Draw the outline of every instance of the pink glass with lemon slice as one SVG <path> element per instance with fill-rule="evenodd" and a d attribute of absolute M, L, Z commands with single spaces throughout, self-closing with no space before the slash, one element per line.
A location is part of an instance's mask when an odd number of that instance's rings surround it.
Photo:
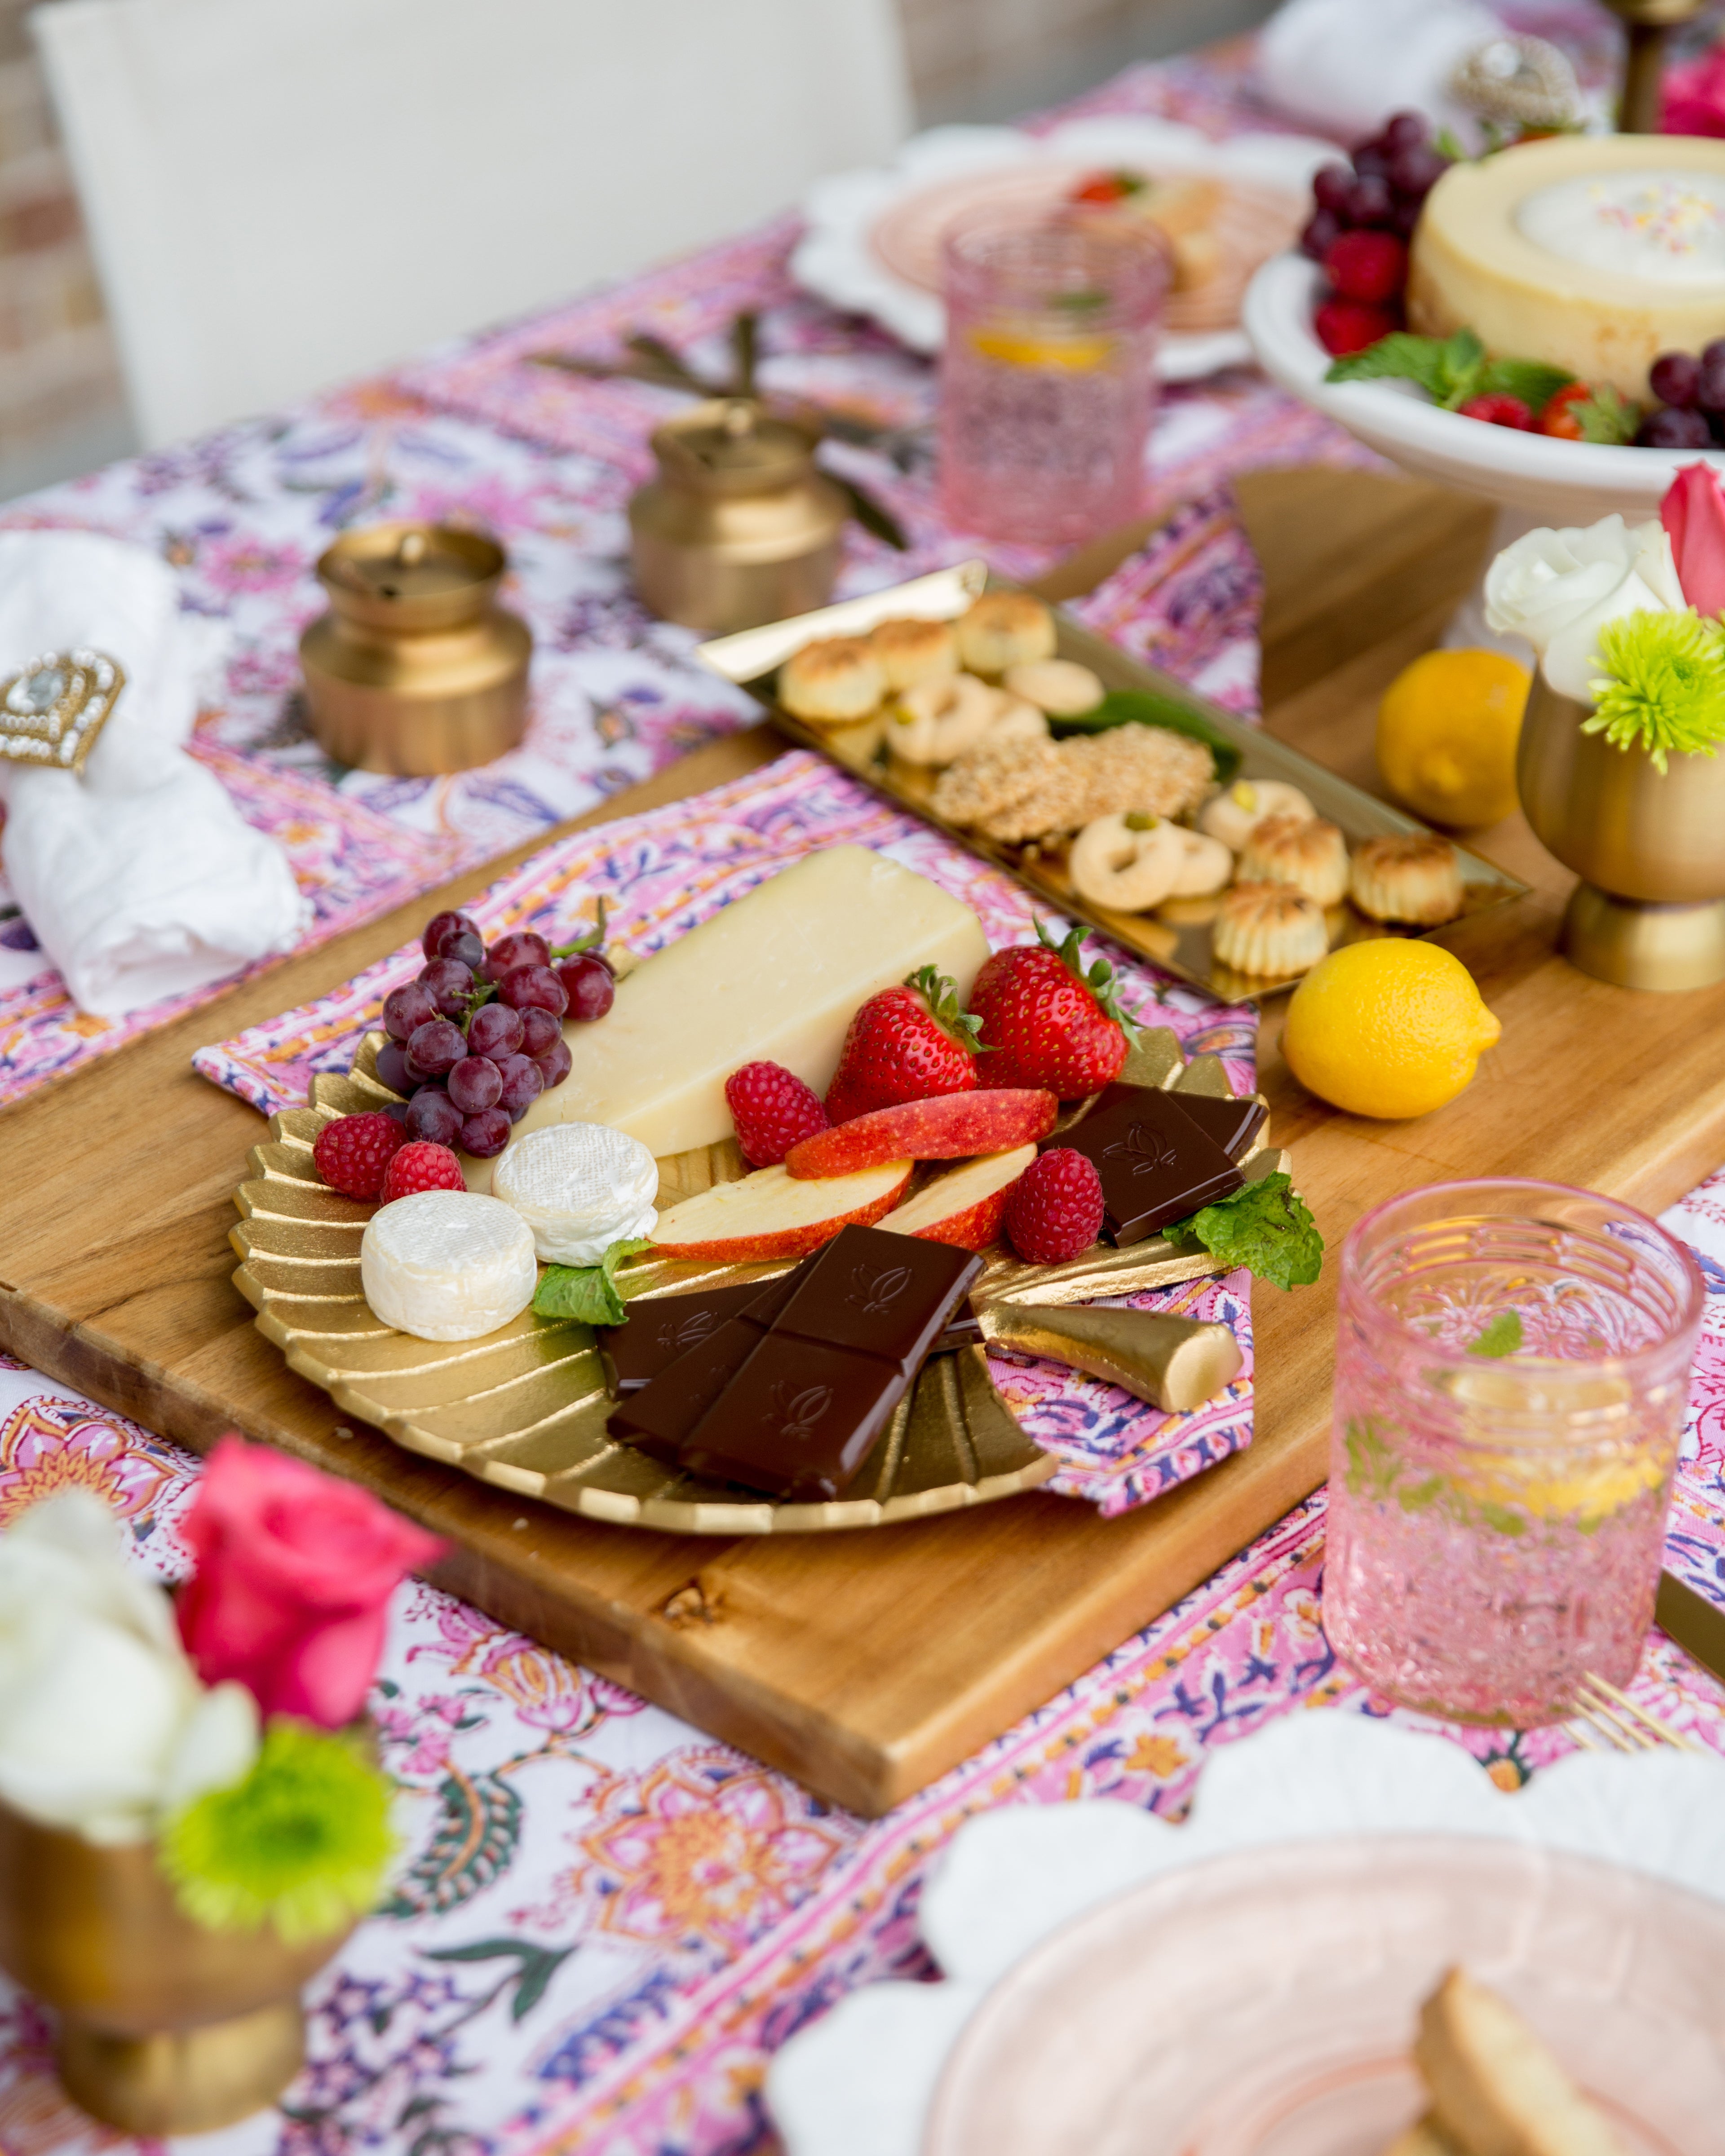
<path fill-rule="evenodd" d="M 1358 1676 L 1399 1703 L 1457 1720 L 1526 1727 L 1564 1717 L 1586 1673 L 1622 1686 L 1632 1677 L 1651 1617 L 1705 1289 L 1691 1253 L 1646 1215 L 1596 1194 L 1529 1179 L 1435 1184 L 1388 1202 L 1355 1224 L 1342 1251 L 1323 1623 L 1332 1645 Z"/>
<path fill-rule="evenodd" d="M 1161 311 L 1171 275 L 1166 245 L 1150 227 L 1104 227 L 1090 219 L 996 213 L 958 223 L 944 237 L 942 288 L 948 319 L 941 367 L 940 478 L 942 517 L 957 529 L 1031 543 L 1070 544 L 1128 521 L 1142 506 L 1145 446 L 1156 393 L 1155 355 Z"/>

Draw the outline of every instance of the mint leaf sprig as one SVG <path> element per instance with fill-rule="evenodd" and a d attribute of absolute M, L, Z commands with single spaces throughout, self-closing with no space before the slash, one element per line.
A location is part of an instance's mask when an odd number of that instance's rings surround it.
<path fill-rule="evenodd" d="M 1335 359 L 1326 374 L 1327 382 L 1341 382 L 1391 378 L 1412 380 L 1444 408 L 1454 410 L 1476 396 L 1496 393 L 1516 397 L 1537 415 L 1557 393 L 1576 378 L 1567 371 L 1534 362 L 1512 358 L 1489 359 L 1478 336 L 1465 328 L 1445 340 L 1394 331 L 1362 351 Z"/>
<path fill-rule="evenodd" d="M 651 1248 L 649 1238 L 622 1239 L 610 1245 L 598 1265 L 581 1267 L 549 1264 L 542 1276 L 531 1306 L 535 1314 L 549 1318 L 573 1320 L 593 1326 L 614 1326 L 627 1322 L 626 1291 L 617 1284 L 616 1273 L 623 1260 Z"/>
<path fill-rule="evenodd" d="M 1194 1239 L 1229 1269 L 1241 1267 L 1283 1289 L 1315 1283 L 1321 1270 L 1324 1244 L 1312 1214 L 1283 1171 L 1245 1183 L 1241 1189 L 1164 1230 L 1169 1239 Z"/>

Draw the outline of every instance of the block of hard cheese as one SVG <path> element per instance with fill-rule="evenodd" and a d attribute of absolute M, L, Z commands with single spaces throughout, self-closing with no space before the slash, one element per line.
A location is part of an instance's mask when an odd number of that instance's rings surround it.
<path fill-rule="evenodd" d="M 859 846 L 841 846 L 809 855 L 721 911 L 620 979 L 611 1010 L 601 1021 L 564 1027 L 574 1063 L 566 1081 L 538 1098 L 519 1127 L 521 1133 L 562 1120 L 609 1125 L 639 1139 L 660 1158 L 721 1142 L 733 1133 L 723 1082 L 740 1065 L 759 1059 L 780 1063 L 824 1094 L 851 1017 L 863 1000 L 928 963 L 954 979 L 963 999 L 988 950 L 976 915 L 927 880 L 884 855 Z"/>

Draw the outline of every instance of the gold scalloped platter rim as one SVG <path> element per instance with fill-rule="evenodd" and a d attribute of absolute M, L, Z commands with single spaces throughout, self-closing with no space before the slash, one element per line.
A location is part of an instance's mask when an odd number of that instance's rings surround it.
<path fill-rule="evenodd" d="M 326 1122 L 398 1100 L 375 1075 L 380 1032 L 363 1037 L 348 1073 L 315 1078 L 309 1106 L 271 1116 L 269 1141 L 251 1148 L 228 1238 L 241 1261 L 233 1281 L 256 1312 L 254 1322 L 296 1373 L 324 1390 L 338 1407 L 403 1446 L 498 1488 L 610 1524 L 707 1537 L 856 1531 L 999 1501 L 1046 1482 L 1059 1464 L 1021 1429 L 994 1387 L 980 1346 L 932 1359 L 865 1463 L 849 1496 L 826 1504 L 790 1504 L 685 1476 L 604 1435 L 608 1409 L 588 1327 L 527 1312 L 480 1340 L 436 1344 L 390 1330 L 372 1314 L 359 1286 L 359 1243 L 372 1208 L 340 1195 L 316 1175 L 311 1146 Z M 1220 1270 L 1206 1250 L 1158 1239 L 1122 1250 L 1101 1246 L 1061 1266 L 1029 1267 L 996 1248 L 972 1300 L 1073 1303 L 1205 1277 Z M 627 1268 L 631 1301 L 777 1276 L 792 1261 L 739 1266 L 643 1260 Z M 1219 1060 L 1209 1055 L 1186 1060 L 1172 1031 L 1142 1037 L 1127 1070 L 1138 1081 L 1212 1093 L 1230 1091 Z M 660 1162 L 662 1185 L 681 1195 L 744 1172 L 733 1147 Z M 1287 1165 L 1285 1155 L 1262 1146 L 1244 1165 L 1254 1177 Z"/>

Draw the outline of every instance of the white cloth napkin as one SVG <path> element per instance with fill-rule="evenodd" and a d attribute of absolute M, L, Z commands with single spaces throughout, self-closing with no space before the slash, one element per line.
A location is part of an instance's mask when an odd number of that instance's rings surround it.
<path fill-rule="evenodd" d="M 1471 129 L 1471 116 L 1445 94 L 1448 79 L 1469 53 L 1505 34 L 1499 18 L 1476 0 L 1287 0 L 1260 35 L 1257 65 L 1260 88 L 1266 98 L 1287 114 L 1353 144 L 1370 136 L 1396 110 L 1417 110 L 1438 124 Z"/>
<path fill-rule="evenodd" d="M 244 821 L 218 779 L 181 748 L 195 720 L 203 679 L 221 659 L 227 637 L 220 625 L 181 612 L 173 572 L 150 551 L 93 533 L 36 531 L 0 533 L 0 679 L 11 675 L 37 654 L 87 645 L 108 654 L 125 669 L 127 682 L 80 775 L 0 759 L 0 797 L 8 805 L 3 844 L 8 878 L 25 918 L 85 1011 L 110 1018 L 222 979 L 259 957 L 292 947 L 311 918 L 281 847 Z"/>

